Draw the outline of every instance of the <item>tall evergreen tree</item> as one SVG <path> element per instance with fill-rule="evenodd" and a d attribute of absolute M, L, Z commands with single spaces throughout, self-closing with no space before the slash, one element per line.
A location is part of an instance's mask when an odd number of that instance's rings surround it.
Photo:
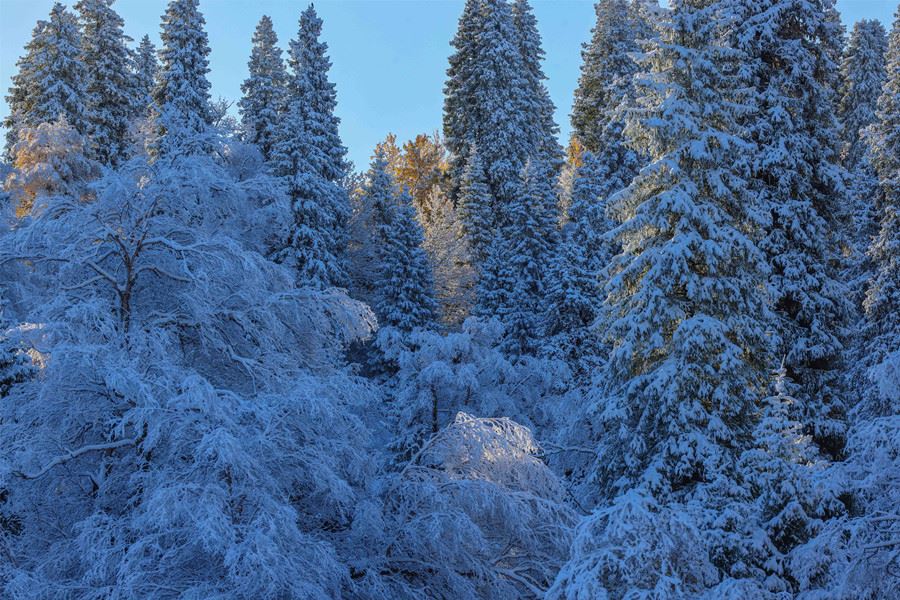
<path fill-rule="evenodd" d="M 626 0 L 602 0 L 595 5 L 596 21 L 590 42 L 582 49 L 583 62 L 572 111 L 573 136 L 583 148 L 594 153 L 601 171 L 597 178 L 599 196 L 605 198 L 627 186 L 644 162 L 643 149 L 631 147 L 625 141 L 623 133 L 626 112 L 635 105 L 635 88 L 633 80 L 638 68 L 633 58 L 640 50 L 639 42 L 652 37 L 650 28 L 638 2 Z"/>
<path fill-rule="evenodd" d="M 550 302 L 547 313 L 547 333 L 551 336 L 564 338 L 557 341 L 563 354 L 576 359 L 597 350 L 597 337 L 592 330 L 601 305 L 601 272 L 607 269 L 613 256 L 612 245 L 606 237 L 614 227 L 606 213 L 606 199 L 601 190 L 604 172 L 602 164 L 592 152 L 586 150 L 582 156 L 582 165 L 577 169 L 572 189 L 572 198 L 568 213 L 569 222 L 563 230 L 564 236 L 558 260 L 554 264 L 549 295 Z"/>
<path fill-rule="evenodd" d="M 635 24 L 636 16 L 628 0 L 600 0 L 594 6 L 596 18 L 590 41 L 583 44 L 581 72 L 575 92 L 571 116 L 573 135 L 586 150 L 597 153 L 603 150 L 602 132 L 608 121 L 611 113 L 625 97 L 633 92 L 631 80 L 638 67 L 631 55 L 639 50 Z"/>
<path fill-rule="evenodd" d="M 838 165 L 839 130 L 835 114 L 834 74 L 839 70 L 832 58 L 841 38 L 840 24 L 828 17 L 834 0 L 815 0 L 799 3 L 788 0 L 745 1 L 736 28 L 736 44 L 747 56 L 744 68 L 755 84 L 755 97 L 744 101 L 755 109 L 747 116 L 747 125 L 757 146 L 753 162 L 754 186 L 762 194 L 772 221 L 761 244 L 770 264 L 769 291 L 777 315 L 776 330 L 782 342 L 777 351 L 784 356 L 788 376 L 798 387 L 789 391 L 797 398 L 795 418 L 805 426 L 821 450 L 836 456 L 844 445 L 846 406 L 840 389 L 844 330 L 851 309 L 847 290 L 836 275 L 842 267 L 839 217 L 847 206 L 846 174 Z"/>
<path fill-rule="evenodd" d="M 369 235 L 365 242 L 370 247 L 368 251 L 375 259 L 368 274 L 371 285 L 371 302 L 382 325 L 394 327 L 406 333 L 434 322 L 437 315 L 437 305 L 434 294 L 433 275 L 423 246 L 423 234 L 408 192 L 400 191 L 391 172 L 392 168 L 388 156 L 389 144 L 380 144 L 376 149 L 368 172 L 362 198 L 369 218 L 367 225 Z"/>
<path fill-rule="evenodd" d="M 878 222 L 874 200 L 877 195 L 877 177 L 870 163 L 868 147 L 864 138 L 864 130 L 875 121 L 876 104 L 885 75 L 884 62 L 887 40 L 883 26 L 877 20 L 862 20 L 855 23 L 841 62 L 841 78 L 843 87 L 840 100 L 839 113 L 843 136 L 840 157 L 850 179 L 849 192 L 850 208 L 846 211 L 852 225 L 848 233 L 847 270 L 842 274 L 852 288 L 854 307 L 859 307 L 872 269 L 866 255 L 871 239 L 877 234 Z"/>
<path fill-rule="evenodd" d="M 496 232 L 491 235 L 485 258 L 479 269 L 475 290 L 475 305 L 473 309 L 473 314 L 486 319 L 495 318 L 503 320 L 506 316 L 506 312 L 513 304 L 513 294 L 517 281 L 511 264 L 512 252 L 508 245 L 505 237 Z"/>
<path fill-rule="evenodd" d="M 473 148 L 469 153 L 469 159 L 463 174 L 459 200 L 464 232 L 468 238 L 472 260 L 476 268 L 480 268 L 487 258 L 494 233 L 493 228 L 494 219 L 493 204 L 485 172 L 477 148 Z"/>
<path fill-rule="evenodd" d="M 275 141 L 279 118 L 284 112 L 285 88 L 287 76 L 277 39 L 270 16 L 265 15 L 260 19 L 253 36 L 253 47 L 248 65 L 249 76 L 241 85 L 243 96 L 239 103 L 244 133 L 248 141 L 257 145 L 266 160 L 270 159 Z"/>
<path fill-rule="evenodd" d="M 563 161 L 563 152 L 558 140 L 559 128 L 554 119 L 555 108 L 545 84 L 546 76 L 541 65 L 545 55 L 533 10 L 528 0 L 513 0 L 512 13 L 522 59 L 526 91 L 523 98 L 527 103 L 523 110 L 527 117 L 524 122 L 528 127 L 527 133 L 531 138 L 532 156 L 547 163 L 557 173 Z"/>
<path fill-rule="evenodd" d="M 875 121 L 876 104 L 885 78 L 885 54 L 887 50 L 887 35 L 880 21 L 863 19 L 854 24 L 841 65 L 844 88 L 840 103 L 840 114 L 844 135 L 844 146 L 842 150 L 842 158 L 845 167 L 852 172 L 859 168 L 867 152 L 867 147 L 862 136 L 863 130 Z"/>
<path fill-rule="evenodd" d="M 538 160 L 529 160 L 522 174 L 521 192 L 509 207 L 509 223 L 497 234 L 508 249 L 508 270 L 514 282 L 507 306 L 500 305 L 498 312 L 506 326 L 506 347 L 515 354 L 532 354 L 536 349 L 536 338 L 543 332 L 541 328 L 547 289 L 546 275 L 550 270 L 557 247 L 556 216 L 556 196 L 554 185 L 553 168 L 545 162 Z"/>
<path fill-rule="evenodd" d="M 162 20 L 161 29 L 162 48 L 159 53 L 160 65 L 154 98 L 156 104 L 157 138 L 154 142 L 152 150 L 160 155 L 205 153 L 211 149 L 211 136 L 210 86 L 207 76 L 209 71 L 208 58 L 210 51 L 205 26 L 205 20 L 198 7 L 199 0 L 170 0 Z"/>
<path fill-rule="evenodd" d="M 342 285 L 347 281 L 342 259 L 346 235 L 346 224 L 350 213 L 347 193 L 340 184 L 346 172 L 345 153 L 338 132 L 339 119 L 333 114 L 336 104 L 335 86 L 327 79 L 331 64 L 327 54 L 327 44 L 319 40 L 322 22 L 311 5 L 301 14 L 297 39 L 290 42 L 289 62 L 291 71 L 287 86 L 287 102 L 272 152 L 272 161 L 277 174 L 288 178 L 295 222 L 287 246 L 279 255 L 281 259 L 296 265 L 300 283 L 315 286 Z"/>
<path fill-rule="evenodd" d="M 388 207 L 390 218 L 381 225 L 380 237 L 382 242 L 377 288 L 380 292 L 376 308 L 382 323 L 406 332 L 433 324 L 437 314 L 432 272 L 422 244 L 423 240 L 422 228 L 416 219 L 415 211 L 410 194 L 404 190 L 396 196 Z"/>
<path fill-rule="evenodd" d="M 80 0 L 74 6 L 79 13 L 82 34 L 81 43 L 81 55 L 87 77 L 87 103 L 86 110 L 89 123 L 89 155 L 105 164 L 114 165 L 125 158 L 131 121 L 137 114 L 138 92 L 136 82 L 131 70 L 130 53 L 125 43 L 130 40 L 123 32 L 124 21 L 112 7 L 113 0 Z"/>
<path fill-rule="evenodd" d="M 18 140 L 18 131 L 23 127 L 35 127 L 40 124 L 55 121 L 62 116 L 79 134 L 86 134 L 89 129 L 86 110 L 87 101 L 86 72 L 80 56 L 81 38 L 76 17 L 57 1 L 52 8 L 48 20 L 38 22 L 26 47 L 26 53 L 17 63 L 18 69 L 7 97 L 11 114 L 3 121 L 7 131 L 5 153 L 11 158 L 11 149 Z"/>
<path fill-rule="evenodd" d="M 495 215 L 502 225 L 507 205 L 514 200 L 518 190 L 521 171 L 532 152 L 531 137 L 527 133 L 530 113 L 524 109 L 528 104 L 524 65 L 510 5 L 506 0 L 469 0 L 465 5 L 457 33 L 451 43 L 453 47 L 445 90 L 444 113 L 444 130 L 447 146 L 451 153 L 450 163 L 451 197 L 457 201 L 470 149 L 477 146 L 495 204 Z"/>
<path fill-rule="evenodd" d="M 723 67 L 733 54 L 720 45 L 717 24 L 722 3 L 705 0 L 679 0 L 672 3 L 671 19 L 644 59 L 649 74 L 638 82 L 640 105 L 625 129 L 631 144 L 648 148 L 652 158 L 628 187 L 613 199 L 612 209 L 623 223 L 615 232 L 623 251 L 614 262 L 612 277 L 606 285 L 607 338 L 612 346 L 607 373 L 613 404 L 608 408 L 618 437 L 609 443 L 600 459 L 600 478 L 609 493 L 640 481 L 662 496 L 730 476 L 739 446 L 751 429 L 751 409 L 763 382 L 766 347 L 765 259 L 752 235 L 761 226 L 757 200 L 748 189 L 742 167 L 750 150 L 737 128 L 737 111 L 729 96 L 736 83 Z"/>
<path fill-rule="evenodd" d="M 443 124 L 443 133 L 451 158 L 450 196 L 455 202 L 458 198 L 462 184 L 462 175 L 468 164 L 469 152 L 472 148 L 472 137 L 474 114 L 470 109 L 473 103 L 473 87 L 472 77 L 477 51 L 478 30 L 481 22 L 481 0 L 466 0 L 455 35 L 450 44 L 455 51 L 450 55 L 446 81 L 444 85 Z"/>
<path fill-rule="evenodd" d="M 875 121 L 867 132 L 871 150 L 871 159 L 879 180 L 879 201 L 880 229 L 869 251 L 875 270 L 865 297 L 867 351 L 869 364 L 878 364 L 890 353 L 900 349 L 900 9 L 899 7 L 890 33 L 886 61 L 886 79 L 877 103 Z"/>
<path fill-rule="evenodd" d="M 155 87 L 159 64 L 157 58 L 157 51 L 148 35 L 144 35 L 133 57 L 133 67 L 137 97 L 136 101 L 137 115 L 141 117 L 148 115 L 153 103 L 153 91 Z"/>

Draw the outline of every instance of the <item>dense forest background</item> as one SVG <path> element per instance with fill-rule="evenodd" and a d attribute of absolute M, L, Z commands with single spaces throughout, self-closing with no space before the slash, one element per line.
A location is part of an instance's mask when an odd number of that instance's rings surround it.
<path fill-rule="evenodd" d="M 389 134 L 364 172 L 349 163 L 338 132 L 337 99 L 322 22 L 312 5 L 300 12 L 298 31 L 283 53 L 269 16 L 258 21 L 236 120 L 227 102 L 210 98 L 208 44 L 198 0 L 171 0 L 161 21 L 161 48 L 127 39 L 112 0 L 80 0 L 70 9 L 58 3 L 35 27 L 9 88 L 0 211 L 0 589 L 10 598 L 229 598 L 878 599 L 900 597 L 900 9 L 889 33 L 879 21 L 860 20 L 846 33 L 832 0 L 673 0 L 663 9 L 651 0 L 599 0 L 572 107 L 572 137 L 564 149 L 545 82 L 541 39 L 529 0 L 466 0 L 451 46 L 440 129 L 404 142 Z"/>

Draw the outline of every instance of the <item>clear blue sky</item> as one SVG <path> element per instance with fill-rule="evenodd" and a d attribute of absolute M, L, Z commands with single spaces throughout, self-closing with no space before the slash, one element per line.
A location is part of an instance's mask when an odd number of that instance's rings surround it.
<path fill-rule="evenodd" d="M 337 85 L 342 138 L 358 168 L 365 167 L 374 144 L 393 131 L 402 140 L 440 128 L 443 84 L 451 40 L 464 0 L 318 0 L 315 4 L 324 22 L 323 37 L 329 44 L 333 66 L 331 76 Z M 295 33 L 300 12 L 308 4 L 308 0 L 201 0 L 212 50 L 210 60 L 213 95 L 235 100 L 240 97 L 240 83 L 246 76 L 251 36 L 260 15 L 269 14 L 273 19 L 282 49 Z M 545 67 L 564 140 L 569 134 L 568 115 L 580 65 L 580 44 L 588 39 L 593 22 L 593 0 L 532 0 L 547 54 Z M 48 15 L 53 0 L 0 0 L 0 87 L 5 91 L 36 20 Z M 126 33 L 136 40 L 146 33 L 158 44 L 159 17 L 165 9 L 166 0 L 117 0 L 115 7 L 125 20 Z M 848 27 L 861 18 L 877 18 L 889 28 L 897 5 L 894 0 L 838 0 L 838 6 Z M 0 107 L 0 119 L 9 112 L 4 100 Z"/>

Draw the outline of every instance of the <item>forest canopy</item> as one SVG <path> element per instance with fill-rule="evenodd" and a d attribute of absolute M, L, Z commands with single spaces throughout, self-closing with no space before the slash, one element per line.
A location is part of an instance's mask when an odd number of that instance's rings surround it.
<path fill-rule="evenodd" d="M 466 0 L 453 38 L 444 86 L 443 123 L 407 141 L 388 133 L 361 168 L 349 162 L 335 111 L 339 100 L 321 19 L 312 5 L 299 11 L 294 37 L 280 42 L 269 15 L 257 23 L 236 113 L 211 96 L 208 36 L 199 0 L 170 0 L 160 21 L 160 44 L 127 38 L 113 0 L 79 0 L 37 22 L 11 79 L 0 180 L 0 596 L 12 598 L 593 599 L 871 600 L 900 597 L 900 9 L 891 25 L 861 19 L 847 32 L 830 0 L 598 0 L 571 109 L 572 138 L 562 141 L 547 83 L 541 35 L 529 0 Z"/>

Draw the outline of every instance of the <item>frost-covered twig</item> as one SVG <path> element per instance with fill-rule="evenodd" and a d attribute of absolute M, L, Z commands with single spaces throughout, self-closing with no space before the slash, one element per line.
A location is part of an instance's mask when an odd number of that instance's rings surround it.
<path fill-rule="evenodd" d="M 20 478 L 32 480 L 40 478 L 56 466 L 90 452 L 110 450 L 128 446 L 133 446 L 138 442 L 137 438 L 130 438 L 102 444 L 97 444 L 87 445 L 57 457 L 52 460 L 40 470 L 34 473 L 26 473 L 22 471 L 14 471 L 13 474 Z"/>

